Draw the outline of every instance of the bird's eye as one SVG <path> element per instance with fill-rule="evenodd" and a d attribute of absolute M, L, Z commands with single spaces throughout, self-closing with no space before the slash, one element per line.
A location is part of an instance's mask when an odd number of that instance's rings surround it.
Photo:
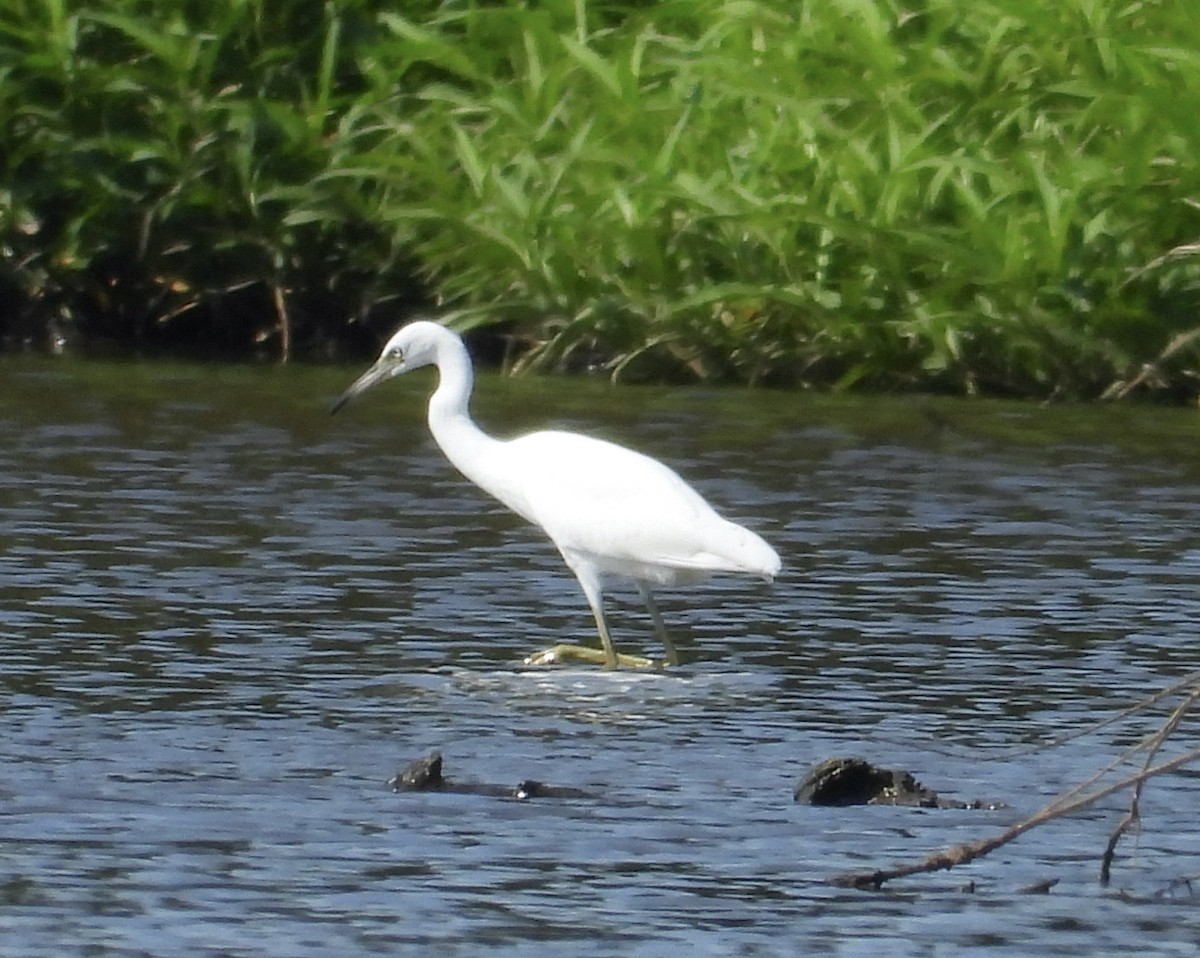
<path fill-rule="evenodd" d="M 387 357 L 390 360 L 395 361 L 399 361 L 403 360 L 403 350 L 398 347 L 395 347 L 388 352 Z"/>

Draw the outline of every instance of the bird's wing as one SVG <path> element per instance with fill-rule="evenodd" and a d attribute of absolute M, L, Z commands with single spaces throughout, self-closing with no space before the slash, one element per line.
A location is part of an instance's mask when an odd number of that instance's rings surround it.
<path fill-rule="evenodd" d="M 763 574 L 761 548 L 771 551 L 756 535 L 719 517 L 706 501 L 669 467 L 640 453 L 594 438 L 563 432 L 539 432 L 507 442 L 508 474 L 521 476 L 518 512 L 542 527 L 560 548 L 589 556 L 616 571 L 658 567 L 686 570 L 742 570 Z"/>

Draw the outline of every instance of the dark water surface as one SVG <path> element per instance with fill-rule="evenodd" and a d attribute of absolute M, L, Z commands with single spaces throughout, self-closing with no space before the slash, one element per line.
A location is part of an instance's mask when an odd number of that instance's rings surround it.
<path fill-rule="evenodd" d="M 88 363 L 0 358 L 0 770 L 0 954 L 315 956 L 368 954 L 793 955 L 1196 955 L 1200 932 L 1196 894 L 1175 880 L 1200 874 L 1197 771 L 1158 778 L 1147 788 L 1141 832 L 1121 842 L 1111 888 L 1097 884 L 1098 859 L 1129 795 L 1039 829 L 970 866 L 858 893 L 826 884 L 829 875 L 916 860 L 940 847 L 993 835 L 1099 768 L 1161 721 L 1161 713 L 1045 751 L 1013 751 L 1099 719 L 1196 668 L 1200 659 L 1200 423 L 1194 410 L 1082 409 L 896 399 L 832 400 L 789 394 L 614 389 L 581 381 L 484 381 L 475 404 L 487 428 L 503 433 L 550 423 L 623 440 L 674 464 L 728 515 L 751 524 L 781 551 L 786 570 L 773 588 L 727 578 L 661 599 L 688 662 L 673 673 L 524 668 L 524 654 L 560 640 L 593 641 L 587 605 L 550 545 L 452 473 L 423 428 L 425 375 L 390 385 L 333 420 L 325 407 L 356 371 Z M 943 794 L 1008 802 L 1004 810 L 811 809 L 792 804 L 791 789 L 812 763 L 842 753 L 905 766 Z M 596 792 L 600 798 L 522 802 L 466 795 L 392 793 L 383 785 L 398 765 L 438 747 L 453 778 L 503 784 L 533 778 Z M 620 649 L 658 654 L 635 594 L 617 593 L 612 620 Z M 1194 728 L 1185 725 L 1165 755 L 1195 746 Z M 1049 895 L 1023 894 L 1023 887 L 1058 878 Z"/>

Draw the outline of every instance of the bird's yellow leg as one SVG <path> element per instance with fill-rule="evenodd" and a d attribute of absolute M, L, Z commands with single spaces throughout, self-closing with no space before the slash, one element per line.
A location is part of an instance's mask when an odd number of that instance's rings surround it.
<path fill-rule="evenodd" d="M 678 653 L 669 635 L 659 609 L 649 588 L 643 583 L 638 581 L 638 588 L 650 613 L 657 634 L 664 647 L 666 658 L 666 665 L 678 667 L 679 661 Z"/>
<path fill-rule="evenodd" d="M 603 650 L 566 644 L 561 644 L 526 658 L 525 664 L 546 665 L 570 661 L 582 661 L 602 665 L 611 670 L 619 667 L 644 669 L 659 667 L 660 663 L 644 657 L 620 654 L 615 651 L 603 612 L 601 594 L 597 584 L 590 576 L 580 575 L 579 579 L 594 616 Z M 661 616 L 657 620 L 661 626 Z M 668 649 L 673 653 L 668 641 Z"/>
<path fill-rule="evenodd" d="M 606 653 L 601 649 L 569 644 L 559 644 L 526 657 L 523 662 L 528 665 L 552 665 L 573 662 L 585 662 L 591 664 L 609 666 Z M 652 669 L 661 667 L 665 664 L 645 657 L 619 653 L 615 653 L 615 662 L 611 667 L 642 669 Z"/>

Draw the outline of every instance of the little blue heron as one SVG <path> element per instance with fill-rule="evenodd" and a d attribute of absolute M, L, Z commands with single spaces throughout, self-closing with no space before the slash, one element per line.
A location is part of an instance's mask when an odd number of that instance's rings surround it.
<path fill-rule="evenodd" d="M 771 581 L 780 569 L 780 557 L 760 536 L 721 517 L 671 469 L 656 460 L 607 441 L 565 431 L 538 431 L 506 441 L 485 434 L 470 417 L 469 406 L 474 371 L 465 345 L 456 333 L 433 321 L 415 321 L 401 328 L 385 345 L 377 361 L 340 396 L 331 413 L 372 386 L 418 367 L 436 365 L 440 381 L 428 404 L 428 422 L 432 435 L 448 459 L 463 475 L 519 515 L 544 530 L 578 579 L 596 620 L 606 667 L 648 664 L 644 659 L 616 654 L 603 612 L 603 586 L 609 577 L 631 578 L 640 590 L 671 665 L 679 661 L 650 588 L 695 583 L 715 572 L 744 573 Z M 601 661 L 599 650 L 559 645 L 526 661 L 542 664 L 570 657 Z"/>

